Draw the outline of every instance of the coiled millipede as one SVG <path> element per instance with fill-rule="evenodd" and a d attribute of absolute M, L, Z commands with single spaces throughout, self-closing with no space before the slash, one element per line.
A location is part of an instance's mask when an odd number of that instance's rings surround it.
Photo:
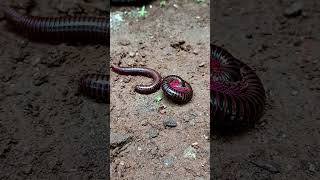
<path fill-rule="evenodd" d="M 211 45 L 210 66 L 210 94 L 211 126 L 214 128 L 221 128 L 225 130 L 230 127 L 246 127 L 251 125 L 255 122 L 262 116 L 264 109 L 266 96 L 265 95 L 265 91 L 260 79 L 250 67 L 234 57 L 224 49 L 215 45 Z"/>

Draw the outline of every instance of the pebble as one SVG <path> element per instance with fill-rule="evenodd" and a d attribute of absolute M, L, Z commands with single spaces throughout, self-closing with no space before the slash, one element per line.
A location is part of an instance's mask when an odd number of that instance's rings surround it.
<path fill-rule="evenodd" d="M 195 149 L 199 148 L 198 142 L 194 142 L 196 143 L 192 143 L 192 147 L 197 148 Z"/>
<path fill-rule="evenodd" d="M 204 67 L 206 63 L 205 62 L 201 62 L 199 65 L 199 67 Z"/>
<path fill-rule="evenodd" d="M 123 46 L 127 46 L 131 44 L 129 40 L 125 39 L 123 39 L 119 41 L 119 44 Z"/>
<path fill-rule="evenodd" d="M 132 135 L 117 133 L 115 133 L 111 132 L 110 135 L 110 146 L 111 148 L 115 148 L 121 146 L 122 146 L 130 142 L 132 138 Z"/>
<path fill-rule="evenodd" d="M 289 6 L 289 7 L 285 9 L 284 16 L 288 18 L 292 17 L 296 17 L 302 14 L 303 4 L 301 1 L 297 1 L 293 3 Z"/>
<path fill-rule="evenodd" d="M 297 90 L 293 90 L 292 92 L 291 90 L 291 95 L 294 96 L 298 95 L 299 92 Z"/>
<path fill-rule="evenodd" d="M 166 112 L 166 106 L 165 105 L 161 105 L 158 109 L 158 112 L 161 114 L 165 114 Z"/>
<path fill-rule="evenodd" d="M 136 54 L 133 52 L 129 52 L 129 56 L 132 58 L 135 57 Z"/>
<path fill-rule="evenodd" d="M 159 134 L 158 130 L 154 128 L 152 128 L 148 130 L 148 134 L 150 139 L 153 138 L 157 137 Z"/>
<path fill-rule="evenodd" d="M 174 156 L 169 156 L 165 158 L 164 158 L 163 162 L 166 167 L 171 167 L 174 163 L 174 162 L 176 159 L 176 157 Z"/>
<path fill-rule="evenodd" d="M 166 127 L 170 127 L 170 128 L 178 126 L 177 125 L 177 124 L 176 120 L 171 117 L 168 118 L 163 121 L 164 126 Z"/>
<path fill-rule="evenodd" d="M 196 149 L 191 146 L 188 147 L 188 148 L 184 150 L 184 157 L 186 158 L 195 160 L 196 158 Z"/>
<path fill-rule="evenodd" d="M 315 165 L 310 163 L 309 165 L 309 169 L 307 169 L 311 172 L 316 172 L 316 170 Z"/>

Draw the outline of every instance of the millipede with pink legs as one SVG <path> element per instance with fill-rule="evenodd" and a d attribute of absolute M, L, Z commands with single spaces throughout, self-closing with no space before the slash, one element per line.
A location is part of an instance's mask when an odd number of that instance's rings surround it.
<path fill-rule="evenodd" d="M 211 121 L 213 128 L 238 127 L 244 126 L 246 127 L 251 125 L 255 122 L 262 116 L 264 109 L 266 96 L 265 95 L 265 91 L 260 79 L 250 67 L 234 57 L 224 49 L 215 45 L 211 45 L 210 72 L 210 96 Z"/>

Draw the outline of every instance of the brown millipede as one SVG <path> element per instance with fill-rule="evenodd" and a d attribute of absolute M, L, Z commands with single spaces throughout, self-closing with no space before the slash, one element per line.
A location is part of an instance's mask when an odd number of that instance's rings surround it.
<path fill-rule="evenodd" d="M 138 75 L 143 76 L 150 77 L 154 80 L 153 81 L 151 84 L 147 85 L 138 85 L 135 87 L 135 91 L 141 94 L 150 94 L 155 92 L 158 90 L 159 90 L 161 82 L 161 75 L 153 69 L 140 67 L 118 67 L 114 65 L 111 65 L 112 70 L 117 73 L 123 75 Z"/>

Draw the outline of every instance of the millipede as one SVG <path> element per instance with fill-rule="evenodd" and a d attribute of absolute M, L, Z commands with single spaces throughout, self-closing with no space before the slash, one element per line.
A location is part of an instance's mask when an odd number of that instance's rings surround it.
<path fill-rule="evenodd" d="M 91 16 L 59 17 L 43 17 L 22 15 L 13 9 L 12 8 L 8 8 L 4 11 L 6 19 L 15 30 L 31 39 L 58 42 L 74 42 L 97 43 L 106 45 L 109 40 L 109 19 L 104 16 L 99 16 L 95 17 Z M 81 77 L 79 81 L 79 90 L 82 94 L 95 99 L 99 102 L 110 103 L 109 96 L 109 76 L 102 74 L 86 74 Z"/>
<path fill-rule="evenodd" d="M 110 101 L 109 94 L 110 86 L 109 81 L 109 77 L 108 75 L 100 74 L 85 74 L 87 75 L 83 75 L 80 79 L 79 86 L 79 91 L 85 95 L 94 99 L 98 102 L 108 103 L 109 105 Z"/>
<path fill-rule="evenodd" d="M 138 85 L 135 87 L 135 91 L 141 94 L 150 94 L 155 92 L 160 88 L 161 82 L 161 76 L 158 72 L 154 70 L 149 68 L 139 67 L 118 67 L 114 65 L 111 65 L 112 70 L 118 74 L 125 75 L 138 75 L 143 76 L 150 77 L 154 80 L 153 81 L 151 84 L 147 85 Z"/>
<path fill-rule="evenodd" d="M 253 125 L 262 115 L 264 110 L 266 96 L 265 95 L 265 91 L 262 82 L 253 70 L 247 65 L 241 61 L 235 58 L 226 50 L 221 47 L 211 44 L 210 46 L 211 50 L 210 61 L 210 95 L 211 125 L 212 127 L 222 131 L 228 131 L 227 127 L 231 129 L 237 128 L 236 129 Z"/>
<path fill-rule="evenodd" d="M 162 85 L 162 89 L 164 93 L 164 95 L 170 99 L 174 102 L 179 104 L 183 104 L 188 102 L 192 99 L 193 93 L 193 91 L 191 85 L 180 77 L 176 75 L 169 75 L 163 79 Z"/>
<path fill-rule="evenodd" d="M 178 104 L 183 104 L 188 102 L 192 99 L 193 93 L 193 91 L 191 85 L 180 77 L 176 75 L 169 75 L 162 79 L 160 74 L 154 70 L 149 68 L 141 67 L 120 67 L 113 65 L 111 65 L 111 69 L 116 73 L 122 75 L 139 75 L 143 76 L 150 77 L 154 80 L 153 81 L 152 83 L 148 85 L 138 85 L 135 87 L 135 91 L 141 94 L 150 94 L 155 92 L 160 89 L 160 85 L 165 95 L 169 100 L 170 100 Z"/>
<path fill-rule="evenodd" d="M 109 37 L 109 19 L 105 16 L 85 16 L 45 17 L 31 16 L 19 14 L 18 12 L 11 8 L 7 8 L 3 10 L 7 20 L 17 32 L 22 34 L 31 39 L 44 41 L 63 42 L 85 42 L 107 44 Z"/>

